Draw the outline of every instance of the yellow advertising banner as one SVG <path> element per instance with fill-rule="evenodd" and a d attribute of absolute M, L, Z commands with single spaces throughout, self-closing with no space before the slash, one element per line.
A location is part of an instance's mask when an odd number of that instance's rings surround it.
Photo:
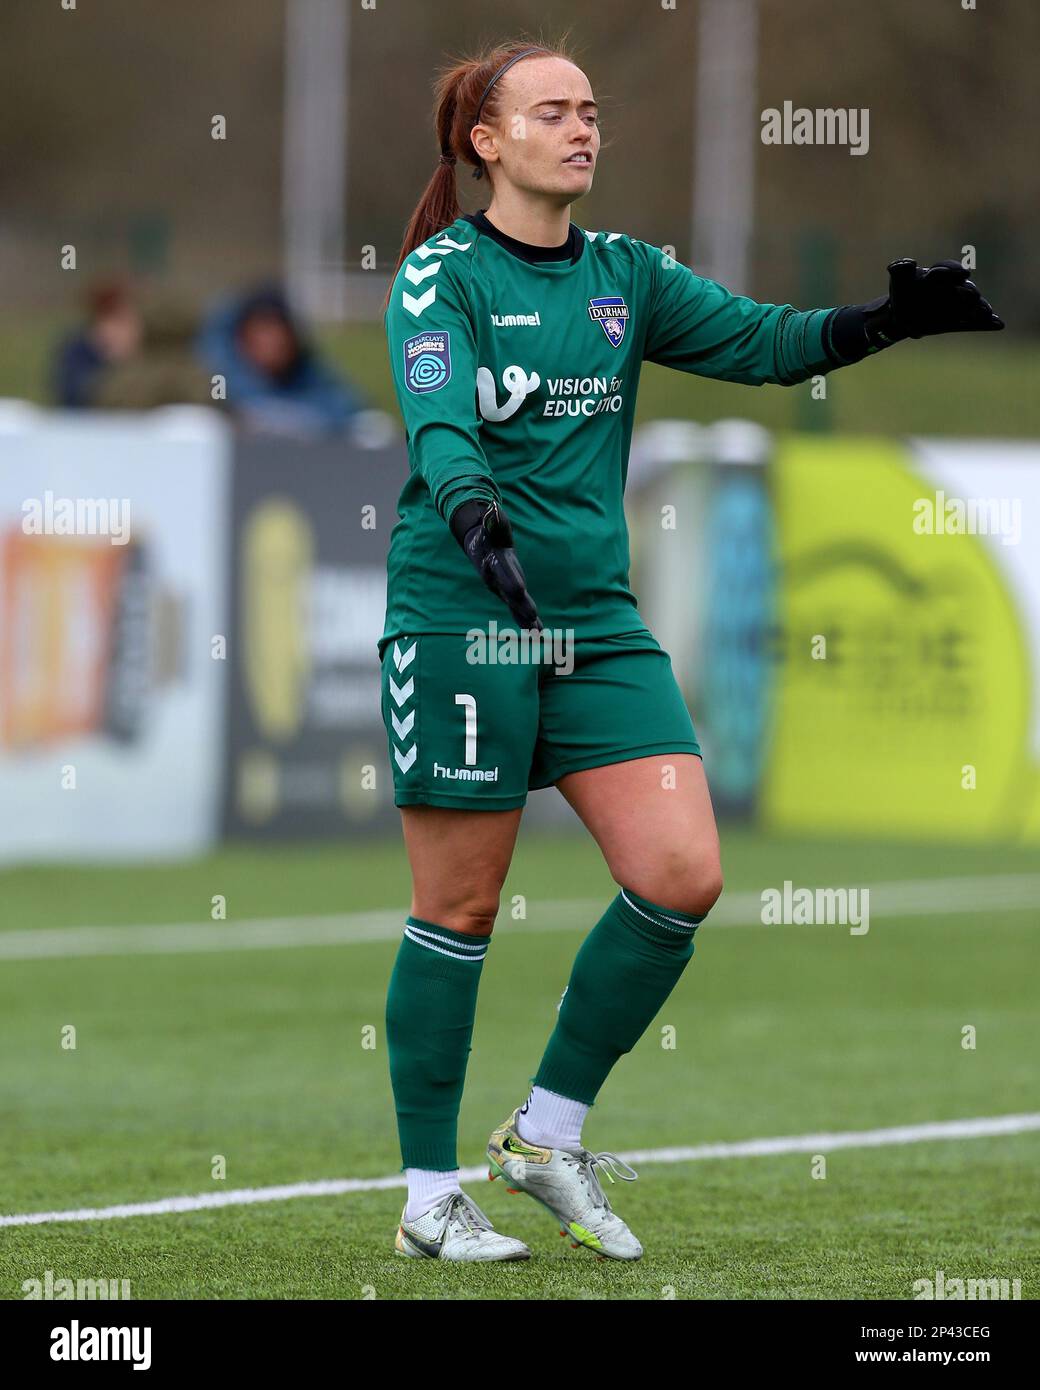
<path fill-rule="evenodd" d="M 1040 759 L 1037 755 L 1036 680 L 1040 594 L 1035 532 L 1022 534 L 1022 500 L 1040 502 L 1035 458 L 987 473 L 985 457 L 965 458 L 891 440 L 795 437 L 779 442 L 771 477 L 776 517 L 778 642 L 760 809 L 765 824 L 784 830 L 854 832 L 941 839 L 1040 839 Z"/>

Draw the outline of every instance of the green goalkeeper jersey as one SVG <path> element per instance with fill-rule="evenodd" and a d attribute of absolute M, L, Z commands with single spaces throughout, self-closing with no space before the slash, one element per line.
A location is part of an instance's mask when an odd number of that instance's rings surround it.
<path fill-rule="evenodd" d="M 532 248 L 506 237 L 481 214 L 463 216 L 407 256 L 394 280 L 385 320 L 394 384 L 406 428 L 410 473 L 401 495 L 389 553 L 387 614 L 381 647 L 394 636 L 464 632 L 496 621 L 500 631 L 516 629 L 507 607 L 485 587 L 446 524 L 457 506 L 471 499 L 499 499 L 513 526 L 516 550 L 545 627 L 572 630 L 576 638 L 620 635 L 645 629 L 629 586 L 629 548 L 623 501 L 640 370 L 644 360 L 713 378 L 750 384 L 794 384 L 841 364 L 828 348 L 829 310 L 798 311 L 737 296 L 672 259 L 663 250 L 620 232 L 586 232 L 573 224 L 565 248 Z"/>

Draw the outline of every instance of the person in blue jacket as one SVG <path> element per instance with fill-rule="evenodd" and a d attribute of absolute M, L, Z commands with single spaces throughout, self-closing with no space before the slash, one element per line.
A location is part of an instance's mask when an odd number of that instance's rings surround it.
<path fill-rule="evenodd" d="M 248 429 L 269 433 L 314 435 L 342 433 L 365 406 L 360 397 L 321 360 L 294 317 L 282 289 L 270 283 L 218 305 L 205 322 L 199 340 L 199 351 L 210 371 L 224 377 L 227 406 Z"/>

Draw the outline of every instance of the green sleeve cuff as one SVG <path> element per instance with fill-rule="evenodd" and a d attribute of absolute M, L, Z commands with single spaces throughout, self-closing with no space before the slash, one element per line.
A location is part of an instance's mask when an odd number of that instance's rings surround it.
<path fill-rule="evenodd" d="M 455 485 L 444 491 L 436 501 L 437 510 L 444 521 L 449 524 L 453 513 L 463 504 L 470 501 L 502 501 L 497 489 L 487 479 L 474 477 L 461 480 Z"/>

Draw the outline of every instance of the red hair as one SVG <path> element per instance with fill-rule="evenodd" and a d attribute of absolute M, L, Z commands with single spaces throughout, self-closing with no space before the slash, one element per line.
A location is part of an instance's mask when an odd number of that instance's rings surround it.
<path fill-rule="evenodd" d="M 575 59 L 562 44 L 542 44 L 521 38 L 487 48 L 478 55 L 458 58 L 439 74 L 434 89 L 434 123 L 440 154 L 471 166 L 477 175 L 483 175 L 484 167 L 469 138 L 479 112 L 481 122 L 494 120 L 500 109 L 500 79 L 491 88 L 481 106 L 481 100 L 489 82 L 509 62 L 527 49 L 533 49 L 531 57 L 557 57 L 573 63 Z M 406 258 L 415 248 L 456 221 L 460 215 L 455 164 L 439 159 L 438 166 L 423 192 L 408 224 L 391 281 Z M 389 286 L 383 309 L 389 303 Z"/>

